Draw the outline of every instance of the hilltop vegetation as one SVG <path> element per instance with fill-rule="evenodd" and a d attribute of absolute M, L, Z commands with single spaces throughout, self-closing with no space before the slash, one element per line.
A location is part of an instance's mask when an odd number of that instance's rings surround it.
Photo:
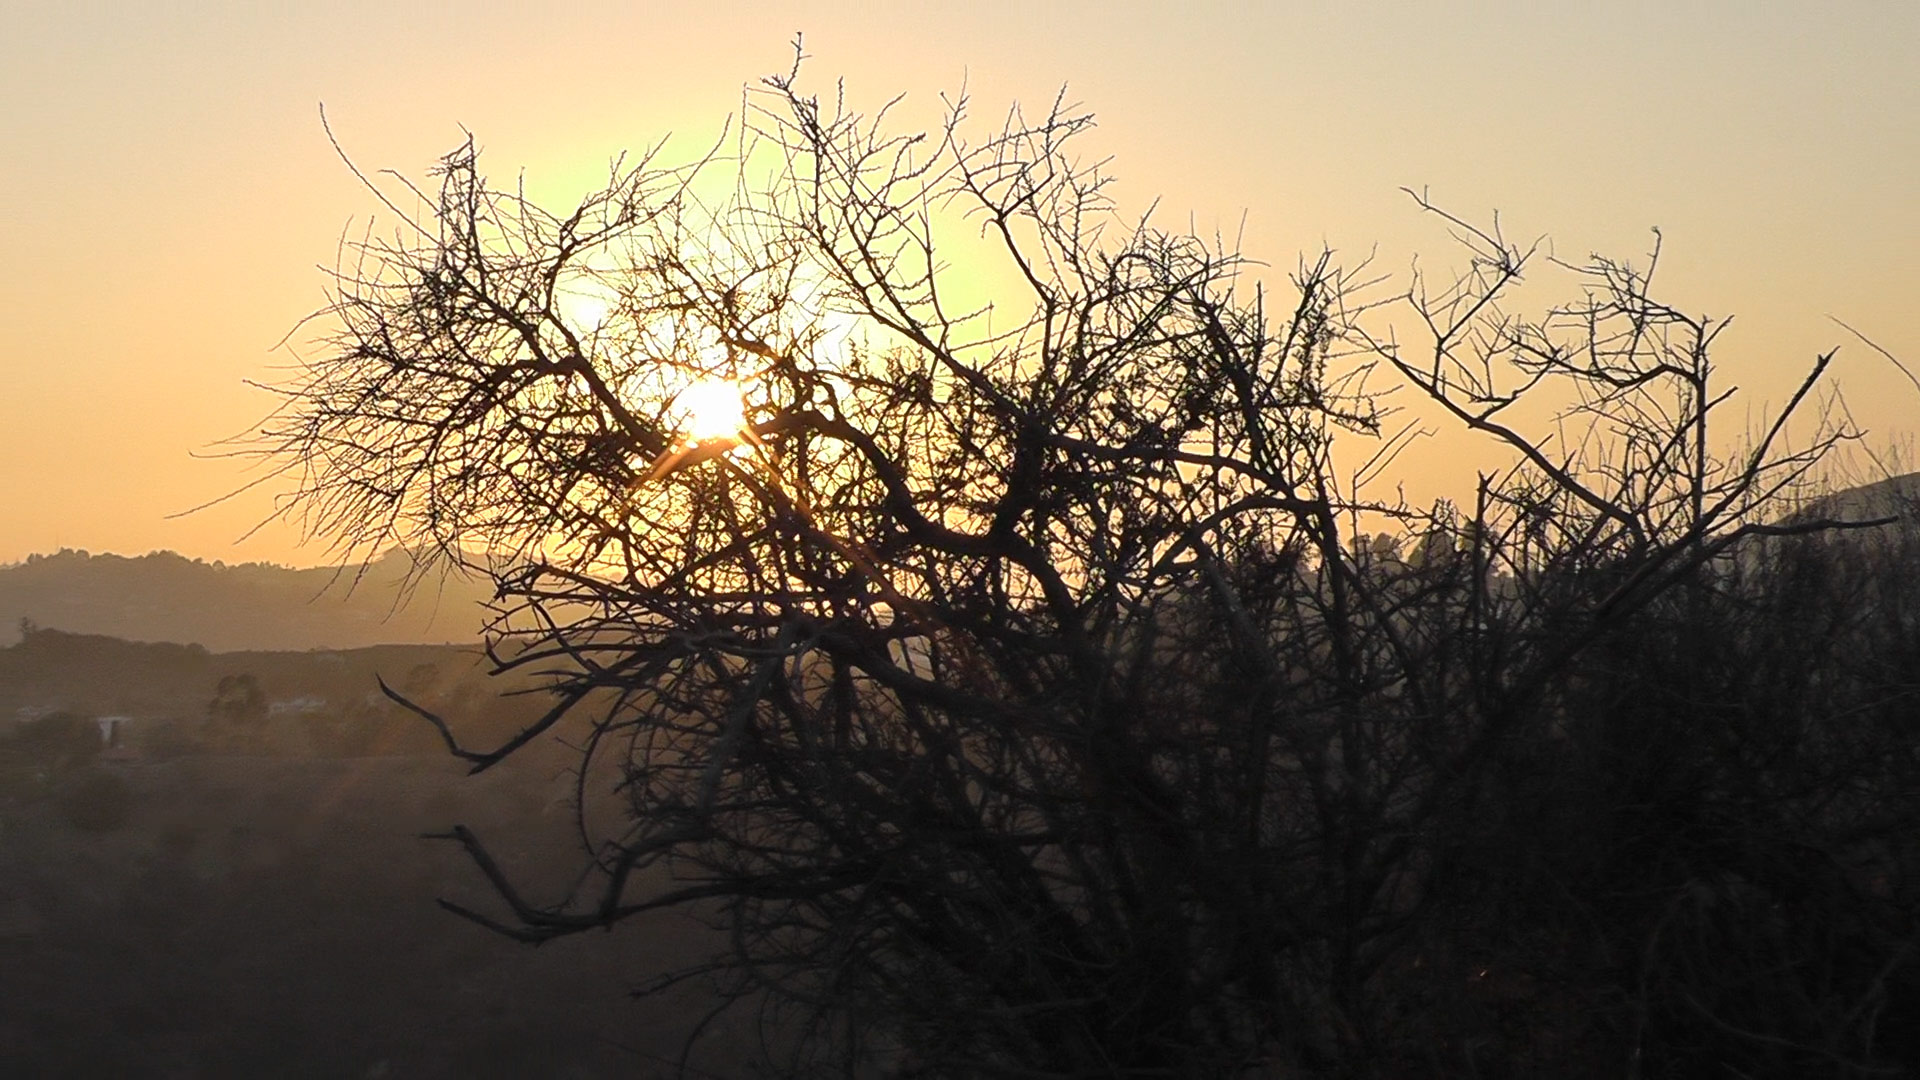
<path fill-rule="evenodd" d="M 530 699 L 502 697 L 503 691 L 528 688 L 534 680 L 489 681 L 486 660 L 476 646 L 389 645 L 350 650 L 212 652 L 196 645 L 131 642 L 109 637 L 32 628 L 20 642 L 0 650 L 0 716 L 25 720 L 60 713 L 88 719 L 109 716 L 129 717 L 129 738 L 164 743 L 145 748 L 165 752 L 212 748 L 293 754 L 432 753 L 442 745 L 428 726 L 379 693 L 377 677 L 430 705 L 461 717 L 463 732 L 482 740 L 538 713 Z"/>
<path fill-rule="evenodd" d="M 21 619 L 70 631 L 143 641 L 197 643 L 213 651 L 246 649 L 267 650 L 346 649 L 391 643 L 471 642 L 478 639 L 479 605 L 490 598 L 489 587 L 454 574 L 408 584 L 413 562 L 404 551 L 392 550 L 366 567 L 296 569 L 264 563 L 228 564 L 189 559 L 166 550 L 136 557 L 65 550 L 0 568 L 0 640 L 13 640 Z"/>

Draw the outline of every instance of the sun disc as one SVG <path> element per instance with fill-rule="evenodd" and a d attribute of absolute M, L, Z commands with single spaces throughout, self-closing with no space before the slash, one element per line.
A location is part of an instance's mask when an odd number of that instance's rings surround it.
<path fill-rule="evenodd" d="M 685 433 L 694 440 L 699 441 L 736 437 L 746 425 L 741 389 L 736 383 L 722 379 L 705 379 L 687 388 L 679 397 L 678 404 L 686 414 Z"/>

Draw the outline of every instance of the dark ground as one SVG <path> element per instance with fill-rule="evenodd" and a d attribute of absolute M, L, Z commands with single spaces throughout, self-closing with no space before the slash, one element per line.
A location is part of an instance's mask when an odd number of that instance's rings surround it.
<path fill-rule="evenodd" d="M 716 999 L 698 983 L 659 999 L 633 1000 L 626 988 L 711 950 L 715 933 L 680 913 L 646 916 L 618 928 L 529 948 L 494 935 L 437 908 L 437 895 L 497 911 L 485 884 L 458 848 L 417 838 L 460 822 L 480 830 L 509 870 L 554 890 L 578 864 L 565 799 L 569 786 L 549 762 L 515 762 L 477 778 L 440 756 L 333 758 L 207 754 L 160 760 L 100 761 L 86 775 L 120 776 L 129 796 L 120 825 L 104 828 L 57 795 L 0 807 L 0 1076 L 310 1077 L 640 1077 L 670 1075 L 683 1038 Z M 744 1011 L 716 1020 L 697 1043 L 694 1061 L 716 1075 L 748 1072 L 754 1018 Z"/>

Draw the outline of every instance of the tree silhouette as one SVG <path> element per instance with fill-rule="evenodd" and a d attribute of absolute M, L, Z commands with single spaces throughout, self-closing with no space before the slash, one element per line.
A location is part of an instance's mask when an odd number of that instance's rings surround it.
<path fill-rule="evenodd" d="M 1253 284 L 1235 250 L 1116 215 L 1104 166 L 1076 156 L 1092 117 L 1063 100 L 970 142 L 964 97 L 935 131 L 915 135 L 800 91 L 796 70 L 754 91 L 736 149 L 680 168 L 646 154 L 566 214 L 486 183 L 472 141 L 448 156 L 394 235 L 344 247 L 321 341 L 258 438 L 297 480 L 286 510 L 353 557 L 396 544 L 454 560 L 484 549 L 498 593 L 488 641 L 499 669 L 542 672 L 556 704 L 501 746 L 467 747 L 448 719 L 388 688 L 480 771 L 554 730 L 578 740 L 588 878 L 560 904 L 530 901 L 470 830 L 451 830 L 498 889 L 506 914 L 455 911 L 528 942 L 605 926 L 651 908 L 689 906 L 730 927 L 733 952 L 694 972 L 775 1013 L 788 1068 L 871 1056 L 925 1075 L 1346 1075 L 1425 1062 L 1446 1040 L 1405 989 L 1444 966 L 1477 851 L 1514 779 L 1515 753 L 1564 727 L 1595 650 L 1663 604 L 1700 589 L 1744 537 L 1834 527 L 1823 519 L 1770 525 L 1763 511 L 1846 432 L 1826 423 L 1790 452 L 1775 447 L 1826 366 L 1822 357 L 1775 425 L 1726 458 L 1707 426 L 1723 403 L 1707 357 L 1719 328 L 1653 299 L 1650 272 L 1607 261 L 1576 268 L 1586 299 L 1530 320 L 1507 312 L 1511 286 L 1541 257 L 1450 216 L 1471 261 L 1461 277 L 1385 299 L 1427 337 L 1418 353 L 1380 331 L 1366 269 L 1306 258 L 1279 292 Z M 1416 510 L 1369 492 L 1414 430 L 1388 425 L 1381 379 L 1514 452 L 1465 505 Z M 714 379 L 739 388 L 743 425 L 729 436 L 692 439 L 685 395 Z M 1570 407 L 1551 439 L 1508 417 L 1543 399 Z M 594 791 L 620 801 L 618 824 L 593 826 Z"/>
<path fill-rule="evenodd" d="M 236 729 L 256 727 L 267 719 L 268 703 L 256 677 L 248 672 L 236 675 L 223 675 L 217 683 L 214 694 L 206 708 L 209 722 L 223 729 Z"/>

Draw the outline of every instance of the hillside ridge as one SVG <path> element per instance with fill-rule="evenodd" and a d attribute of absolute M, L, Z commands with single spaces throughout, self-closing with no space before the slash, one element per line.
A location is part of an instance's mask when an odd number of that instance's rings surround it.
<path fill-rule="evenodd" d="M 396 548 L 362 568 L 330 566 L 299 569 L 259 562 L 235 564 L 190 559 L 167 550 L 133 557 L 67 549 L 0 567 L 0 645 L 18 641 L 28 625 L 137 641 L 197 644 L 215 652 L 350 649 L 386 644 L 477 643 L 490 587 L 483 581 L 456 573 L 438 573 L 420 579 L 412 556 Z"/>

